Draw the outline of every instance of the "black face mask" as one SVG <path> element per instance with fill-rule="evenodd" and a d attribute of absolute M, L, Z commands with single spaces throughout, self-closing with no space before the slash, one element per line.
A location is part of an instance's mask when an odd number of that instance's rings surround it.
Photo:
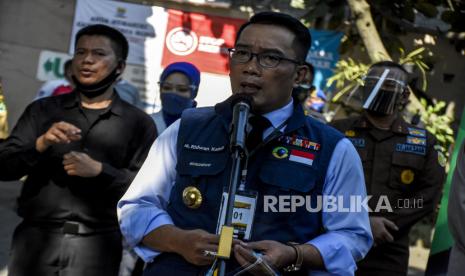
<path fill-rule="evenodd" d="M 117 71 L 119 67 L 118 65 L 107 77 L 104 78 L 104 79 L 97 83 L 89 85 L 85 85 L 78 81 L 78 80 L 73 74 L 72 78 L 77 90 L 85 96 L 90 99 L 97 97 L 101 95 L 106 92 L 106 91 L 116 80 L 119 76 L 120 75 Z"/>
<path fill-rule="evenodd" d="M 376 95 L 370 105 L 366 108 L 369 112 L 378 116 L 385 116 L 394 114 L 399 103 L 399 99 L 400 93 L 383 89 L 379 89 L 378 93 Z"/>

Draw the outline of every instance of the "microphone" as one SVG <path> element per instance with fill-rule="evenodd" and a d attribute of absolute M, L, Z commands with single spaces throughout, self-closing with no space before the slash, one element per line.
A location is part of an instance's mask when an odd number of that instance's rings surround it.
<path fill-rule="evenodd" d="M 237 95 L 233 96 L 231 103 L 233 110 L 233 115 L 231 125 L 230 151 L 233 152 L 236 150 L 245 151 L 246 145 L 246 131 L 250 109 L 252 100 L 251 96 L 240 94 Z"/>

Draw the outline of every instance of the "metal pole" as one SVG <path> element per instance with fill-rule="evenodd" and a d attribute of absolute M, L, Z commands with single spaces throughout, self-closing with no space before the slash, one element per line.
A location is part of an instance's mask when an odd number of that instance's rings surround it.
<path fill-rule="evenodd" d="M 232 220 L 234 205 L 234 201 L 238 183 L 240 179 L 240 170 L 242 161 L 239 147 L 238 149 L 237 147 L 232 154 L 232 166 L 230 178 L 230 183 L 228 189 L 228 198 L 226 206 L 226 211 L 225 220 L 223 225 L 232 226 Z M 226 272 L 226 260 L 222 259 L 219 259 L 219 276 L 224 276 Z"/>

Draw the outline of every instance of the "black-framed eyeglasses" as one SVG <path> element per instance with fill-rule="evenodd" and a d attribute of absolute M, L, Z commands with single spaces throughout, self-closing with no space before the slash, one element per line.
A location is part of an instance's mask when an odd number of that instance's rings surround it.
<path fill-rule="evenodd" d="M 279 54 L 265 52 L 259 53 L 254 53 L 249 50 L 245 49 L 240 49 L 230 48 L 228 49 L 230 58 L 233 62 L 244 64 L 248 62 L 255 56 L 256 56 L 259 65 L 265 68 L 273 68 L 278 66 L 283 60 L 294 63 L 298 65 L 302 64 L 301 62 L 278 55 Z"/>

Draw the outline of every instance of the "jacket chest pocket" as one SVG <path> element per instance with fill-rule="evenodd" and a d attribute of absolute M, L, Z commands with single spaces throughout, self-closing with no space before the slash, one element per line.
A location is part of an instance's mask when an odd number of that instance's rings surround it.
<path fill-rule="evenodd" d="M 317 171 L 312 167 L 289 161 L 271 160 L 267 159 L 262 165 L 259 174 L 260 181 L 267 185 L 265 185 L 266 192 L 286 194 L 308 194 L 316 187 Z"/>
<path fill-rule="evenodd" d="M 424 157 L 419 155 L 406 153 L 394 152 L 392 158 L 390 173 L 389 186 L 393 189 L 398 192 L 405 193 L 409 193 L 413 192 L 418 185 L 418 177 L 420 177 L 420 174 L 425 162 Z"/>
<path fill-rule="evenodd" d="M 191 150 L 183 149 L 179 157 L 176 168 L 180 176 L 186 176 L 196 177 L 205 176 L 213 176 L 218 174 L 224 170 L 226 166 L 229 156 L 226 150 L 216 152 L 208 151 L 203 151 Z"/>
<path fill-rule="evenodd" d="M 186 187 L 191 186 L 197 188 L 201 193 L 203 200 L 202 206 L 216 206 L 216 202 L 221 196 L 223 186 L 227 181 L 228 173 L 224 173 L 229 159 L 228 151 L 216 152 L 207 152 L 188 150 L 183 150 L 176 167 L 178 175 L 174 189 L 174 196 L 173 200 L 177 199 L 182 200 L 183 191 Z"/>
<path fill-rule="evenodd" d="M 195 224 L 197 228 L 202 227 L 213 234 L 214 233 L 223 190 L 223 186 L 227 181 L 229 174 L 225 172 L 228 162 L 229 156 L 227 152 L 206 152 L 191 150 L 183 150 L 179 156 L 176 168 L 177 172 L 176 181 L 170 195 L 170 201 L 168 205 L 169 214 L 174 218 L 176 225 L 189 229 Z"/>
<path fill-rule="evenodd" d="M 256 224 L 258 228 L 263 227 L 266 229 L 270 225 L 277 227 L 288 225 L 293 225 L 294 229 L 310 229 L 305 225 L 309 222 L 312 215 L 309 211 L 309 207 L 317 210 L 318 206 L 318 201 L 316 196 L 321 194 L 320 188 L 317 184 L 317 174 L 315 169 L 309 166 L 304 165 L 288 161 L 270 160 L 265 160 L 261 166 L 258 177 L 260 181 L 260 185 L 258 185 L 259 195 L 257 205 L 258 215 L 256 219 Z M 274 206 L 278 212 L 273 212 L 265 211 L 266 206 Z M 301 205 L 296 205 L 298 201 Z"/>

